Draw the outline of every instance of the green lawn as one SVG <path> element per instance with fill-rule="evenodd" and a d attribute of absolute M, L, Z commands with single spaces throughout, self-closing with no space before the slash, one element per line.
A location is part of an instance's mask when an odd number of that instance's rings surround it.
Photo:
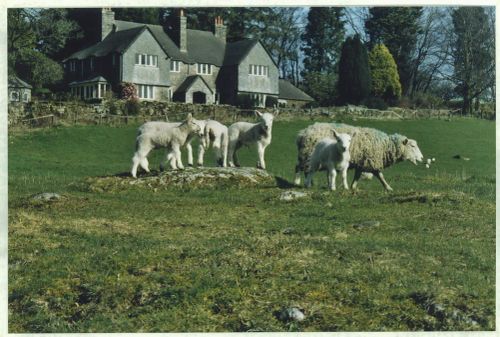
<path fill-rule="evenodd" d="M 495 330 L 495 123 L 477 120 L 363 121 L 351 124 L 374 127 L 390 133 L 397 132 L 417 140 L 425 158 L 436 157 L 430 169 L 403 162 L 385 171 L 386 179 L 395 191 L 387 194 L 378 181 L 361 181 L 359 192 L 342 191 L 327 192 L 324 173 L 317 174 L 311 196 L 299 201 L 286 203 L 278 200 L 284 189 L 272 186 L 242 190 L 178 189 L 155 191 L 138 187 L 113 192 L 93 193 L 82 187 L 86 177 L 118 174 L 129 170 L 134 147 L 135 126 L 120 127 L 88 126 L 39 130 L 9 135 L 9 332 L 165 332 L 258 331 L 402 331 L 425 330 Z M 273 141 L 266 153 L 268 171 L 292 182 L 296 160 L 295 135 L 312 121 L 278 122 L 273 128 Z M 37 192 L 56 192 L 65 196 L 62 200 L 48 205 L 33 203 L 29 197 Z M 307 317 L 302 323 L 279 320 L 279 311 L 289 307 L 299 307 Z M 240 158 L 244 166 L 256 166 L 256 149 L 242 149 Z M 157 169 L 163 152 L 157 150 L 150 158 L 151 168 Z M 353 225 L 368 220 L 380 221 L 379 227 L 357 228 Z M 207 151 L 206 161 L 212 163 L 212 152 Z M 457 154 L 470 160 L 454 159 Z"/>

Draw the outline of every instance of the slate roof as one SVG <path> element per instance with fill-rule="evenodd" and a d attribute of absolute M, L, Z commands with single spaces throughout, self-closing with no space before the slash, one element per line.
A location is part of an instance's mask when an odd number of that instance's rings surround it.
<path fill-rule="evenodd" d="M 181 85 L 177 88 L 176 93 L 178 92 L 183 93 L 183 92 L 187 92 L 192 85 L 199 79 L 206 85 L 209 90 L 213 93 L 213 92 L 206 82 L 201 76 L 197 75 L 190 75 L 192 76 L 188 76 Z"/>
<path fill-rule="evenodd" d="M 32 89 L 32 86 L 27 83 L 19 78 L 19 77 L 11 75 L 12 76 L 8 76 L 8 87 L 15 88 L 25 88 Z"/>
<path fill-rule="evenodd" d="M 130 44 L 140 35 L 145 28 L 145 26 L 141 26 L 125 30 L 118 31 L 108 35 L 105 39 L 89 47 L 79 51 L 73 54 L 64 60 L 65 61 L 71 59 L 77 59 L 81 60 L 86 58 L 90 56 L 94 56 L 99 57 L 107 55 L 112 52 L 121 52 L 127 49 Z"/>
<path fill-rule="evenodd" d="M 224 65 L 235 65 L 239 64 L 250 51 L 258 42 L 258 40 L 243 40 L 231 43 L 228 43 L 226 46 L 224 58 Z"/>
<path fill-rule="evenodd" d="M 187 52 L 190 59 L 196 63 L 206 63 L 215 65 L 221 67 L 224 61 L 224 53 L 226 45 L 223 41 L 218 38 L 210 31 L 204 31 L 187 29 Z"/>
<path fill-rule="evenodd" d="M 283 79 L 279 79 L 279 98 L 282 99 L 300 100 L 305 101 L 313 101 L 314 99 L 310 96 L 301 90 L 296 87 L 291 83 Z"/>

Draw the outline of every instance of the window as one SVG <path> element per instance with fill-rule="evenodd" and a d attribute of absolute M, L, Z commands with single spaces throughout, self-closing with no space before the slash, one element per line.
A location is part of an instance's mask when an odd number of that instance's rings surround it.
<path fill-rule="evenodd" d="M 14 91 L 12 91 L 11 94 L 11 101 L 17 101 L 19 100 L 19 96 L 18 92 Z"/>
<path fill-rule="evenodd" d="M 115 66 L 116 62 L 116 54 L 113 54 L 112 57 L 112 65 Z"/>
<path fill-rule="evenodd" d="M 212 73 L 212 68 L 210 64 L 197 64 L 197 73 L 200 74 L 211 75 Z"/>
<path fill-rule="evenodd" d="M 137 85 L 138 93 L 139 98 L 144 99 L 152 99 L 154 98 L 153 91 L 153 86 L 149 85 Z"/>
<path fill-rule="evenodd" d="M 137 65 L 141 65 L 154 67 L 158 67 L 158 56 L 156 55 L 142 54 L 136 54 L 135 60 L 135 64 Z"/>
<path fill-rule="evenodd" d="M 180 72 L 180 61 L 175 61 L 171 60 L 170 63 L 170 71 L 173 72 Z"/>
<path fill-rule="evenodd" d="M 94 69 L 94 57 L 91 57 L 90 60 L 90 71 L 93 71 Z"/>
<path fill-rule="evenodd" d="M 70 70 L 71 72 L 75 72 L 76 70 L 76 61 L 72 60 L 69 63 Z"/>
<path fill-rule="evenodd" d="M 24 93 L 23 97 L 23 101 L 26 102 L 28 102 L 28 94 L 26 93 Z"/>
<path fill-rule="evenodd" d="M 268 77 L 269 73 L 269 68 L 268 66 L 258 65 L 250 65 L 249 68 L 249 74 L 252 75 L 259 76 L 263 76 Z"/>

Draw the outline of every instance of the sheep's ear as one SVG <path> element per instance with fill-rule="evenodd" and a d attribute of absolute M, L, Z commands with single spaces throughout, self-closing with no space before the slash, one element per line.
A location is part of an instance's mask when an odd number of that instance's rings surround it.
<path fill-rule="evenodd" d="M 409 140 L 407 139 L 409 138 L 405 138 L 402 143 L 404 144 L 402 145 L 407 145 Z"/>
<path fill-rule="evenodd" d="M 189 112 L 186 119 L 189 120 L 193 119 L 192 118 L 192 114 L 190 113 Z"/>
<path fill-rule="evenodd" d="M 255 113 L 258 117 L 262 117 L 262 113 L 256 110 L 255 109 Z"/>
<path fill-rule="evenodd" d="M 334 138 L 338 140 L 338 133 L 333 129 L 332 128 L 332 133 Z"/>

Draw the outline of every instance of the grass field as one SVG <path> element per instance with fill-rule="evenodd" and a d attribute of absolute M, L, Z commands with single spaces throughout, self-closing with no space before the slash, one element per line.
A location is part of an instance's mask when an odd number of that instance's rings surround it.
<path fill-rule="evenodd" d="M 132 186 L 127 190 L 96 193 L 82 187 L 86 177 L 118 174 L 128 170 L 134 146 L 135 126 L 120 127 L 88 126 L 39 130 L 9 135 L 9 332 L 155 332 L 268 331 L 403 331 L 426 330 L 495 330 L 495 123 L 475 120 L 363 121 L 352 124 L 376 127 L 389 133 L 398 132 L 418 141 L 425 158 L 436 157 L 431 169 L 402 162 L 384 172 L 395 192 L 385 193 L 378 181 L 361 181 L 359 192 L 342 191 L 327 192 L 325 175 L 318 174 L 310 196 L 294 202 L 278 201 L 284 189 L 273 186 L 244 189 L 172 189 L 157 191 Z M 297 154 L 294 141 L 297 132 L 312 121 L 275 122 L 272 142 L 266 154 L 268 171 L 291 182 Z M 60 201 L 48 204 L 32 202 L 30 196 L 39 192 L 57 192 L 64 196 Z M 300 322 L 280 319 L 280 311 L 291 307 L 301 308 L 307 318 Z M 255 166 L 255 149 L 244 149 L 240 158 L 244 166 Z M 381 223 L 376 227 L 357 228 L 356 223 L 375 220 Z M 157 169 L 162 152 L 158 151 L 150 159 L 151 166 Z M 470 160 L 454 159 L 457 154 Z"/>

